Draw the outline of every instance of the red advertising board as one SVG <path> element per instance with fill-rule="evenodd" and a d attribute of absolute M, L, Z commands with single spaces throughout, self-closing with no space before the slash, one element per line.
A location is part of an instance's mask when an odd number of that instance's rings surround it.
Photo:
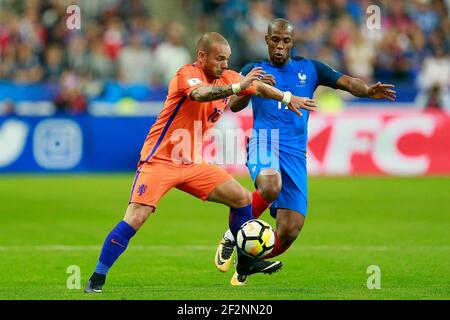
<path fill-rule="evenodd" d="M 309 121 L 308 168 L 310 174 L 317 175 L 450 175 L 450 114 L 442 112 L 423 112 L 404 108 L 387 110 L 358 109 L 335 115 L 331 115 L 316 113 L 311 115 Z M 221 129 L 228 128 L 239 128 L 246 130 L 252 127 L 252 113 L 226 113 L 218 124 Z M 247 174 L 246 169 L 241 163 L 229 164 L 223 165 L 232 172 Z M 245 158 L 245 143 L 241 143 L 237 151 L 242 154 L 240 159 Z"/>

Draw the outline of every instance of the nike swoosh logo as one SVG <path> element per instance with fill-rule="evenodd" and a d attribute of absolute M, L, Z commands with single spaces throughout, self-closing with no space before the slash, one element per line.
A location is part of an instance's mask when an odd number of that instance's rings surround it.
<path fill-rule="evenodd" d="M 114 239 L 111 240 L 112 243 L 117 245 L 123 248 L 125 248 L 125 246 L 119 243 Z"/>
<path fill-rule="evenodd" d="M 265 268 L 261 270 L 263 272 L 279 265 L 279 262 L 276 262 L 272 264 Z"/>

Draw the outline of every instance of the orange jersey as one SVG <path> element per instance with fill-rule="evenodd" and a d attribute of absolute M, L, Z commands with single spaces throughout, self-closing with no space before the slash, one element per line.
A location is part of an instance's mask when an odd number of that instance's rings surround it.
<path fill-rule="evenodd" d="M 169 84 L 168 93 L 163 108 L 149 132 L 142 148 L 140 162 L 159 161 L 169 161 L 178 164 L 182 163 L 186 164 L 193 163 L 198 155 L 202 144 L 202 138 L 205 131 L 212 128 L 223 112 L 228 102 L 229 97 L 209 102 L 200 102 L 190 99 L 189 95 L 195 89 L 203 85 L 216 86 L 223 86 L 239 82 L 242 78 L 236 71 L 226 70 L 220 78 L 209 84 L 202 69 L 193 63 L 180 68 Z M 255 91 L 254 86 L 239 94 L 249 94 Z"/>

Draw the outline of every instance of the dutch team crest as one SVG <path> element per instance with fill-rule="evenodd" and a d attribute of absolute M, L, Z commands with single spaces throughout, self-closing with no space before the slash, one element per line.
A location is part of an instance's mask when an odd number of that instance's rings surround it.
<path fill-rule="evenodd" d="M 138 196 L 142 196 L 147 190 L 147 185 L 145 184 L 141 184 L 138 186 L 137 193 L 140 195 Z"/>

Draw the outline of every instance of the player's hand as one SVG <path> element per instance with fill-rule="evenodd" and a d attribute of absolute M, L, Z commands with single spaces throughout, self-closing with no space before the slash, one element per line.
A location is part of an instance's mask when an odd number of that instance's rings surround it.
<path fill-rule="evenodd" d="M 303 115 L 299 109 L 303 109 L 315 112 L 318 106 L 316 104 L 314 99 L 312 99 L 305 97 L 292 96 L 291 101 L 287 107 L 298 115 L 301 116 Z"/>
<path fill-rule="evenodd" d="M 265 72 L 266 71 L 263 71 L 261 67 L 254 67 L 240 82 L 240 84 L 241 90 L 245 90 L 249 88 L 253 83 L 253 81 L 258 80 L 259 80 L 264 76 Z"/>
<path fill-rule="evenodd" d="M 368 90 L 368 96 L 369 98 L 378 99 L 383 99 L 383 98 L 387 99 L 391 101 L 395 101 L 396 97 L 396 91 L 394 90 L 395 86 L 390 84 L 384 84 L 380 82 L 377 83 L 372 85 L 371 85 Z"/>
<path fill-rule="evenodd" d="M 276 83 L 275 78 L 273 75 L 269 74 L 265 74 L 260 80 L 262 82 L 272 86 L 275 86 Z"/>

